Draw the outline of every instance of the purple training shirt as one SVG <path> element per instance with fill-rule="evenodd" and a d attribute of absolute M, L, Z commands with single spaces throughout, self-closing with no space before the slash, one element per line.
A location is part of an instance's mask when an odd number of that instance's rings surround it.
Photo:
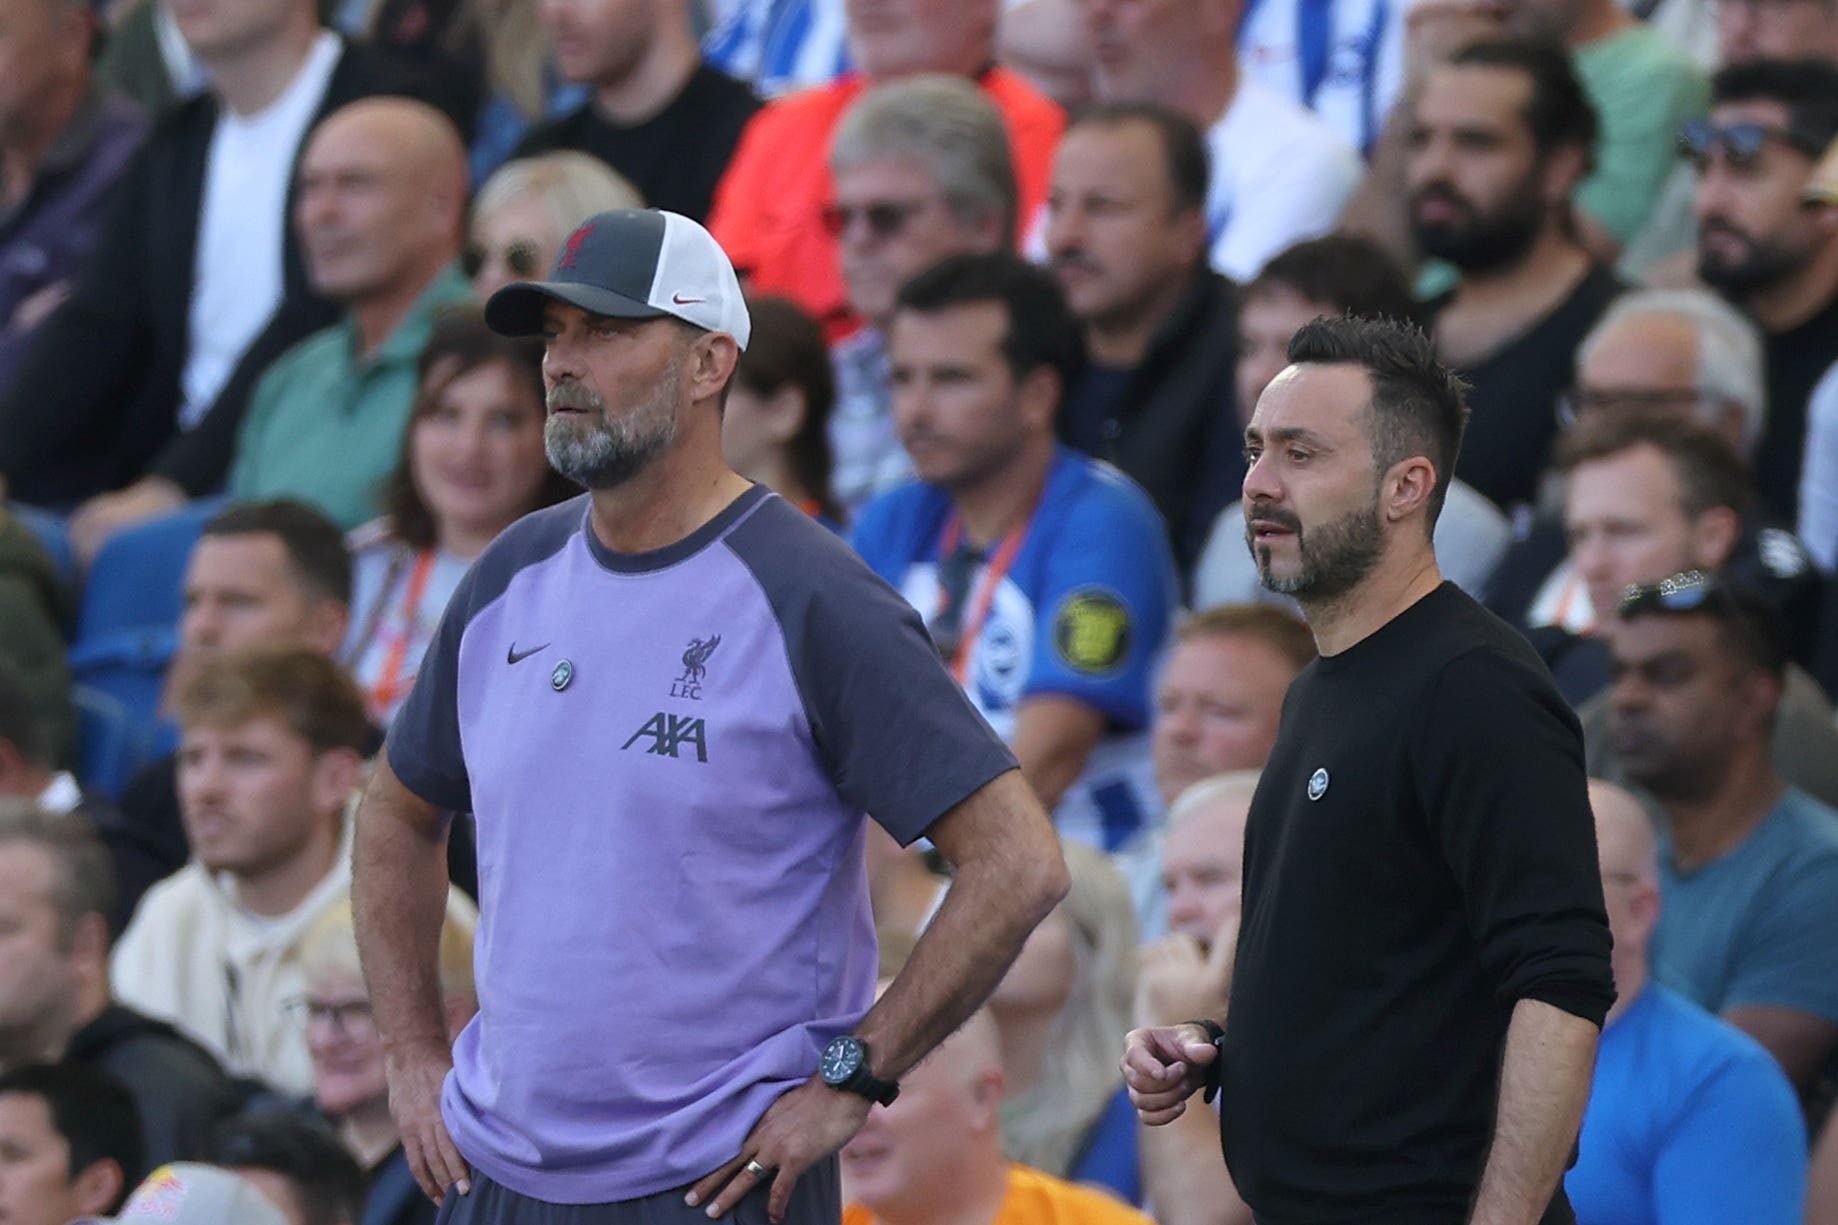
<path fill-rule="evenodd" d="M 871 1001 L 877 962 L 862 853 L 867 811 L 903 843 L 1015 762 L 946 673 L 916 614 L 832 533 L 770 492 L 755 486 L 692 536 L 661 551 L 622 556 L 592 534 L 585 496 L 524 518 L 493 543 L 458 588 L 388 741 L 388 761 L 406 786 L 430 803 L 477 816 L 481 915 L 474 952 L 481 1011 L 459 1037 L 442 1104 L 460 1152 L 497 1182 L 535 1199 L 576 1204 L 631 1199 L 686 1184 L 731 1158 L 770 1102 L 811 1075 L 824 1043 L 855 1025 Z"/>

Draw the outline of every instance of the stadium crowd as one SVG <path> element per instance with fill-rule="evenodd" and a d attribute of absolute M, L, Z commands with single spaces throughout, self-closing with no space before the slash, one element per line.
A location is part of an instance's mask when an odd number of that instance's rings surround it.
<path fill-rule="evenodd" d="M 352 926 L 353 801 L 463 576 L 506 526 L 581 493 L 544 458 L 543 345 L 489 329 L 483 299 L 574 260 L 586 217 L 650 205 L 705 222 L 747 285 L 752 326 L 721 425 L 727 463 L 840 534 L 922 617 L 947 666 L 1055 818 L 1073 883 L 987 1003 L 843 1150 L 848 1225 L 1246 1225 L 1208 1110 L 1141 1127 L 1116 1066 L 1124 1032 L 1219 1010 L 1231 986 L 1245 817 L 1291 681 L 1316 655 L 1293 603 L 1262 588 L 1245 537 L 1243 429 L 1299 327 L 1326 313 L 1413 319 L 1469 385 L 1472 418 L 1434 540 L 1446 575 L 1528 636 L 1583 722 L 1618 988 L 1568 1189 L 1580 1223 L 1838 1223 L 1838 735 L 1838 0 L 969 0 L 0 0 L 0 1219 L 60 1225 L 168 1197 L 198 1222 L 401 1225 L 435 1219 L 404 1163 Z M 883 977 L 897 969 L 951 886 L 934 853 L 871 827 L 867 863 Z M 474 841 L 457 815 L 439 981 L 451 1036 L 473 1017 Z M 721 663 L 685 631 L 684 678 Z"/>

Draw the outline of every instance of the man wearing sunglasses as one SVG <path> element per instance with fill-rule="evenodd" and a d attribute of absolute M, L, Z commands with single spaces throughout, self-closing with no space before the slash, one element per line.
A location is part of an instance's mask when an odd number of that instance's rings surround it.
<path fill-rule="evenodd" d="M 1654 977 L 1749 1033 L 1774 1055 L 1802 1095 L 1816 1086 L 1838 1045 L 1838 812 L 1782 781 L 1772 762 L 1772 741 L 1787 662 L 1771 611 L 1751 597 L 1700 571 L 1687 571 L 1625 592 L 1611 643 L 1614 679 L 1609 706 L 1609 737 L 1629 781 L 1651 794 L 1663 815 L 1660 884 L 1663 907 L 1652 950 Z"/>
<path fill-rule="evenodd" d="M 911 463 L 898 439 L 890 412 L 886 334 L 900 286 L 942 259 L 958 253 L 987 253 L 1009 248 L 1016 225 L 1017 191 L 1008 138 L 999 110 L 969 81 L 935 75 L 876 86 L 853 103 L 838 127 L 828 155 L 835 196 L 822 207 L 822 225 L 835 242 L 850 309 L 864 325 L 831 347 L 838 394 L 829 429 L 835 464 L 830 485 L 851 515 L 872 497 L 896 487 L 911 475 Z"/>
<path fill-rule="evenodd" d="M 1225 1156 L 1238 1191 L 1262 1220 L 1405 1225 L 1558 1225 L 1575 1221 L 1560 1186 L 1588 1095 L 1598 1032 L 1614 997 L 1609 945 L 1578 725 L 1529 645 L 1441 576 L 1431 541 L 1468 415 L 1462 388 L 1417 329 L 1391 322 L 1340 318 L 1311 322 L 1290 343 L 1291 364 L 1264 390 L 1246 433 L 1246 539 L 1265 585 L 1300 601 L 1322 654 L 1294 681 L 1248 817 L 1237 954 L 1227 1009 L 1179 1025 L 1134 1030 L 1125 1041 L 1124 1076 L 1143 1123 L 1158 1127 L 1203 1104 L 1186 1100 L 1204 1084 L 1220 1104 Z"/>
<path fill-rule="evenodd" d="M 1757 485 L 1764 501 L 1780 520 L 1795 523 L 1810 398 L 1814 386 L 1838 354 L 1838 205 L 1802 198 L 1819 157 L 1838 135 L 1838 66 L 1813 60 L 1753 62 L 1723 69 L 1713 81 L 1713 107 L 1708 121 L 1683 128 L 1680 149 L 1697 167 L 1698 271 L 1703 280 L 1754 318 L 1763 331 L 1766 358 L 1768 417 L 1756 458 Z"/>

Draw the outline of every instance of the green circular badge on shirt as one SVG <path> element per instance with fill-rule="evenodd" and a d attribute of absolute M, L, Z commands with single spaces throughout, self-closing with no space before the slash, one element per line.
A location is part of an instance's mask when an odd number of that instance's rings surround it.
<path fill-rule="evenodd" d="M 1054 650 L 1060 659 L 1075 670 L 1087 673 L 1103 673 L 1116 668 L 1126 657 L 1130 646 L 1132 627 L 1128 608 L 1114 593 L 1098 588 L 1086 588 L 1071 593 L 1061 601 L 1053 619 Z"/>

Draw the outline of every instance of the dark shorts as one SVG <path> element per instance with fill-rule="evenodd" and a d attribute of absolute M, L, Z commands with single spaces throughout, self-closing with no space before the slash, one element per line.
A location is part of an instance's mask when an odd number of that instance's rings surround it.
<path fill-rule="evenodd" d="M 710 1225 L 704 1210 L 684 1204 L 686 1185 L 632 1200 L 586 1205 L 553 1204 L 517 1194 L 474 1169 L 470 1172 L 471 1192 L 465 1196 L 448 1193 L 441 1206 L 435 1225 Z M 795 1186 L 784 1225 L 838 1225 L 842 1216 L 838 1158 L 831 1156 L 804 1173 Z M 766 1186 L 755 1188 L 722 1220 L 729 1225 L 768 1225 Z"/>

